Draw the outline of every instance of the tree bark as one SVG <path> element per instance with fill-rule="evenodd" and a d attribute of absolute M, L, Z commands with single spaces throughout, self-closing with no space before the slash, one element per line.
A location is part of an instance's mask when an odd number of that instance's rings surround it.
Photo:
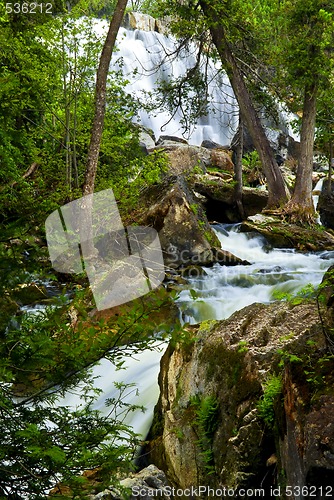
<path fill-rule="evenodd" d="M 210 27 L 210 31 L 213 42 L 217 50 L 223 65 L 228 75 L 241 112 L 260 158 L 265 176 L 267 180 L 269 197 L 268 198 L 268 208 L 282 207 L 288 200 L 290 196 L 281 172 L 274 157 L 273 152 L 261 122 L 255 108 L 241 72 L 238 66 L 232 50 L 226 38 L 223 27 L 215 18 L 214 10 L 206 0 L 200 0 L 200 4 L 203 11 L 207 18 L 213 20 Z"/>
<path fill-rule="evenodd" d="M 93 194 L 102 136 L 106 105 L 106 96 L 107 78 L 111 59 L 116 39 L 124 14 L 127 3 L 127 0 L 118 0 L 109 28 L 108 32 L 101 55 L 97 74 L 95 92 L 95 111 L 87 160 L 84 184 L 83 187 L 83 195 Z"/>
<path fill-rule="evenodd" d="M 328 175 L 327 190 L 327 194 L 330 195 L 332 194 L 332 180 L 333 160 L 333 142 L 331 138 L 329 145 L 329 162 Z"/>
<path fill-rule="evenodd" d="M 314 138 L 315 132 L 316 114 L 317 86 L 315 82 L 305 88 L 302 121 L 300 143 L 300 152 L 297 169 L 296 181 L 293 195 L 286 208 L 286 212 L 290 215 L 292 220 L 298 222 L 313 222 L 315 213 L 312 197 L 312 183 L 313 161 Z"/>
<path fill-rule="evenodd" d="M 235 188 L 235 195 L 237 207 L 241 218 L 243 221 L 245 218 L 245 214 L 243 206 L 242 197 L 243 188 L 242 169 L 243 144 L 244 129 L 243 122 L 243 118 L 241 113 L 239 110 L 238 142 L 237 146 L 235 162 L 234 169 L 234 179 L 236 183 Z"/>

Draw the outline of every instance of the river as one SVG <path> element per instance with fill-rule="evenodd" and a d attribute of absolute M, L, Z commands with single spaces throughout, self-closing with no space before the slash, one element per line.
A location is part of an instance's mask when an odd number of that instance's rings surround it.
<path fill-rule="evenodd" d="M 223 266 L 217 264 L 210 268 L 204 268 L 206 274 L 196 277 L 191 277 L 179 294 L 178 304 L 182 321 L 193 324 L 210 319 L 225 319 L 238 310 L 255 302 L 270 303 L 282 294 L 296 294 L 310 283 L 316 286 L 321 282 L 324 273 L 334 262 L 334 252 L 327 251 L 316 253 L 302 254 L 290 249 L 281 249 L 271 248 L 263 237 L 253 233 L 239 233 L 239 225 L 227 225 L 219 224 L 214 227 L 224 249 L 249 262 L 249 265 Z M 115 382 L 123 382 L 136 385 L 127 391 L 127 396 L 121 399 L 129 403 L 146 407 L 145 414 L 140 410 L 128 414 L 124 421 L 133 427 L 135 431 L 145 438 L 152 421 L 154 407 L 159 397 L 158 376 L 163 349 L 145 350 L 133 359 L 126 359 L 127 369 L 116 371 L 113 365 L 107 360 L 101 360 L 100 364 L 94 368 L 94 375 L 98 377 L 95 384 L 103 390 L 93 406 L 106 414 L 109 410 L 105 405 L 105 399 L 119 397 Z M 80 404 L 78 393 L 69 395 L 60 403 L 72 406 Z"/>

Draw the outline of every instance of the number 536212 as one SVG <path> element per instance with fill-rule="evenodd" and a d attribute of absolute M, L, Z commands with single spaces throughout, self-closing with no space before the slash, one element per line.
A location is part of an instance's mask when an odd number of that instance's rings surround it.
<path fill-rule="evenodd" d="M 39 3 L 33 2 L 31 3 L 6 3 L 5 7 L 8 14 L 14 13 L 15 14 L 30 14 L 41 13 L 52 14 L 52 3 Z"/>

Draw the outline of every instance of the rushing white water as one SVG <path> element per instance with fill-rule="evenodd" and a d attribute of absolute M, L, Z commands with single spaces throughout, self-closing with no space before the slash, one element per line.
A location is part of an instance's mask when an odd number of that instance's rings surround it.
<path fill-rule="evenodd" d="M 145 103 L 147 94 L 154 92 L 159 81 L 169 81 L 172 77 L 177 78 L 186 74 L 196 63 L 196 51 L 194 47 L 188 50 L 184 49 L 175 57 L 175 52 L 177 45 L 173 37 L 167 37 L 157 32 L 137 30 L 132 31 L 121 28 L 117 41 L 118 52 L 113 57 L 112 68 L 117 69 L 121 68 L 123 74 L 129 81 L 126 89 L 140 101 Z M 208 91 L 211 101 L 208 107 L 208 115 L 201 117 L 198 121 L 185 136 L 191 144 L 201 144 L 203 140 L 211 140 L 220 144 L 229 144 L 237 128 L 238 112 L 238 107 L 227 76 L 212 62 L 207 67 L 209 85 Z M 157 139 L 161 135 L 183 136 L 182 117 L 178 111 L 173 117 L 168 111 L 163 109 L 155 113 L 150 112 L 140 109 L 139 123 L 153 130 Z M 203 58 L 202 64 L 203 72 L 206 63 Z M 189 116 L 191 109 L 186 109 L 185 113 Z M 122 65 L 117 62 L 121 59 Z"/>
<path fill-rule="evenodd" d="M 155 31 L 131 30 L 120 28 L 116 43 L 117 51 L 112 55 L 111 70 L 120 70 L 128 82 L 124 89 L 142 104 L 146 103 L 156 90 L 159 83 L 183 76 L 196 64 L 196 50 L 194 46 L 178 51 L 177 58 L 175 54 L 178 44 L 172 36 L 166 36 Z M 207 96 L 210 101 L 207 107 L 208 113 L 203 115 L 189 131 L 185 131 L 182 125 L 182 114 L 178 111 L 172 116 L 165 107 L 149 112 L 142 108 L 139 111 L 138 123 L 152 130 L 157 140 L 162 135 L 168 135 L 185 138 L 192 144 L 200 145 L 203 140 L 210 140 L 223 145 L 229 144 L 237 129 L 238 119 L 238 106 L 226 74 L 221 71 L 220 65 L 208 62 L 203 58 L 201 64 L 203 72 L 207 72 L 208 78 L 208 89 Z M 102 40 L 105 36 L 108 26 L 105 21 L 97 20 L 95 26 L 95 31 Z M 188 119 L 192 111 L 187 105 L 183 110 Z"/>
<path fill-rule="evenodd" d="M 111 416 L 127 424 L 132 426 L 136 433 L 145 438 L 149 430 L 151 424 L 154 407 L 159 397 L 158 376 L 160 365 L 160 360 L 165 348 L 159 341 L 152 349 L 148 349 L 141 352 L 132 357 L 124 357 L 125 363 L 124 368 L 117 370 L 113 364 L 106 359 L 100 360 L 99 364 L 93 368 L 93 376 L 97 377 L 95 387 L 101 390 L 101 392 L 91 407 L 100 411 L 104 415 L 108 415 L 111 411 Z M 68 392 L 64 398 L 57 402 L 58 405 L 67 406 L 74 408 L 80 407 L 83 403 L 80 396 L 83 388 L 79 386 L 72 392 Z M 117 399 L 121 398 L 122 403 L 141 406 L 145 408 L 144 412 L 139 408 L 129 413 L 124 412 L 125 408 L 121 406 L 116 407 L 116 410 L 112 410 L 113 407 L 106 406 L 106 399 Z M 127 384 L 128 386 L 122 394 L 116 384 Z"/>
<path fill-rule="evenodd" d="M 190 286 L 197 296 L 196 300 L 187 288 L 180 293 L 179 306 L 183 320 L 193 323 L 208 319 L 225 319 L 238 309 L 255 302 L 267 303 L 273 300 L 277 291 L 294 293 L 310 282 L 318 285 L 324 272 L 334 261 L 334 254 L 328 253 L 303 255 L 290 250 L 270 250 L 261 237 L 238 233 L 233 227 L 227 234 L 226 228 L 221 226 L 216 228 L 222 243 L 222 248 L 250 262 L 248 266 L 225 267 L 218 265 L 206 269 L 206 276 L 189 279 Z M 125 89 L 143 103 L 147 94 L 154 92 L 159 81 L 167 81 L 172 76 L 176 78 L 185 74 L 195 64 L 195 51 L 183 51 L 178 58 L 166 56 L 175 52 L 176 45 L 174 39 L 152 31 L 148 32 L 137 30 L 132 31 L 121 28 L 117 40 L 118 51 L 113 56 L 111 69 L 120 69 L 129 82 Z M 127 358 L 127 370 L 116 371 L 114 366 L 104 358 L 94 370 L 94 376 L 99 377 L 95 385 L 103 390 L 93 406 L 107 415 L 110 410 L 105 405 L 105 399 L 117 398 L 119 393 L 114 383 L 121 382 L 135 385 L 122 400 L 132 404 L 144 405 L 148 410 L 144 414 L 139 410 L 128 415 L 125 422 L 133 426 L 135 431 L 145 437 L 151 423 L 153 408 L 158 398 L 159 391 L 157 379 L 162 352 L 148 349 L 134 358 Z M 185 137 L 192 144 L 200 145 L 203 140 L 211 140 L 220 144 L 229 144 L 236 131 L 238 110 L 228 79 L 221 71 L 217 77 L 218 67 L 212 64 L 208 71 L 210 82 L 208 92 L 212 100 L 211 106 L 214 110 L 203 116 Z M 157 139 L 161 135 L 183 136 L 182 117 L 178 112 L 173 117 L 165 110 L 160 110 L 155 113 L 141 109 L 138 121 L 143 125 L 153 130 Z M 80 386 L 76 394 L 70 393 L 59 403 L 75 407 L 80 404 Z M 107 24 L 103 21 L 96 21 L 96 31 L 102 39 L 106 36 Z"/>
<path fill-rule="evenodd" d="M 110 69 L 120 71 L 128 82 L 125 86 L 125 90 L 139 101 L 141 105 L 139 110 L 138 123 L 154 132 L 156 140 L 162 135 L 167 135 L 186 138 L 190 144 L 199 145 L 206 139 L 222 145 L 230 145 L 232 139 L 236 132 L 238 125 L 239 108 L 228 78 L 220 63 L 208 60 L 203 55 L 200 60 L 200 67 L 202 74 L 206 74 L 207 88 L 206 94 L 202 96 L 203 103 L 205 110 L 202 116 L 186 130 L 184 126 L 184 116 L 188 120 L 193 111 L 194 93 L 190 94 L 188 104 L 182 103 L 183 114 L 179 110 L 172 114 L 167 109 L 165 105 L 150 111 L 145 110 L 145 104 L 150 101 L 162 81 L 170 83 L 172 78 L 176 79 L 185 76 L 189 70 L 197 65 L 197 50 L 194 44 L 180 49 L 179 44 L 173 36 L 166 36 L 155 31 L 134 30 L 120 28 L 116 43 L 117 51 L 113 53 Z M 277 139 L 281 129 L 294 136 L 290 123 L 295 117 L 282 109 L 281 105 L 277 102 L 280 118 L 280 131 L 275 125 L 271 124 L 275 129 L 266 128 L 266 132 L 269 138 Z M 97 19 L 94 23 L 94 35 L 103 42 L 108 30 L 108 23 L 104 20 Z M 183 100 L 187 91 L 183 85 Z"/>
<path fill-rule="evenodd" d="M 248 261 L 251 265 L 224 266 L 216 265 L 211 268 L 206 268 L 207 275 L 189 279 L 191 291 L 187 289 L 181 292 L 179 302 L 182 318 L 186 322 L 195 323 L 209 319 L 223 319 L 228 317 L 237 310 L 256 302 L 268 303 L 274 300 L 281 293 L 295 294 L 309 283 L 315 285 L 319 284 L 325 271 L 334 261 L 334 252 L 327 251 L 315 254 L 302 254 L 289 249 L 270 249 L 264 239 L 257 235 L 238 232 L 238 226 L 229 226 L 217 225 L 216 230 L 223 248 L 244 260 Z"/>
<path fill-rule="evenodd" d="M 181 291 L 178 303 L 184 321 L 194 323 L 209 319 L 221 319 L 229 317 L 235 311 L 256 302 L 268 303 L 276 299 L 276 293 L 289 293 L 294 294 L 310 283 L 314 285 L 319 284 L 327 268 L 334 263 L 334 252 L 302 254 L 290 249 L 280 249 L 270 248 L 264 238 L 258 235 L 238 232 L 238 225 L 217 225 L 215 227 L 223 248 L 243 259 L 248 261 L 250 265 L 226 266 L 217 265 L 205 269 L 207 275 L 188 279 L 192 293 L 188 288 Z M 154 406 L 159 396 L 159 390 L 157 381 L 162 351 L 148 350 L 126 360 L 127 370 L 116 371 L 114 366 L 104 359 L 94 370 L 94 375 L 99 377 L 95 385 L 103 390 L 94 406 L 105 414 L 110 410 L 105 405 L 106 398 L 117 398 L 118 392 L 114 382 L 134 383 L 135 387 L 127 391 L 128 395 L 121 400 L 131 403 L 145 406 L 147 410 L 144 414 L 139 410 L 128 415 L 124 421 L 145 438 L 151 424 Z M 79 397 L 70 393 L 62 403 L 74 406 L 80 404 Z M 198 297 L 194 300 L 194 293 Z"/>

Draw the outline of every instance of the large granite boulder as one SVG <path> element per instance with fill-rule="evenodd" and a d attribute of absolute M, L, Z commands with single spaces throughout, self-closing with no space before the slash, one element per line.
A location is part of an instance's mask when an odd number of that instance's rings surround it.
<path fill-rule="evenodd" d="M 285 485 L 292 488 L 291 499 L 300 499 L 297 488 L 332 485 L 334 470 L 334 434 L 333 413 L 334 407 L 333 360 L 316 302 L 297 302 L 293 303 L 284 302 L 269 305 L 255 304 L 235 313 L 229 320 L 206 322 L 193 331 L 194 343 L 170 347 L 162 359 L 160 378 L 161 396 L 155 411 L 155 417 L 151 432 L 150 448 L 152 461 L 166 471 L 172 483 L 182 488 L 204 485 L 220 489 L 261 488 L 263 498 L 269 498 L 274 488 L 281 488 L 277 498 L 286 498 Z M 208 498 L 205 492 L 198 498 Z"/>
<path fill-rule="evenodd" d="M 107 489 L 96 495 L 91 495 L 89 500 L 134 500 L 139 497 L 142 500 L 148 500 L 153 497 L 157 497 L 162 499 L 169 500 L 173 497 L 171 496 L 172 489 L 168 482 L 165 474 L 155 466 L 152 464 L 138 472 L 130 474 L 128 477 L 120 481 L 120 488 L 125 489 L 124 494 L 114 488 Z"/>
<path fill-rule="evenodd" d="M 232 152 L 222 146 L 211 143 L 212 147 L 207 147 L 209 141 L 204 142 L 205 146 L 199 146 L 189 145 L 185 139 L 171 136 L 160 136 L 155 147 L 150 149 L 150 151 L 157 150 L 164 150 L 169 160 L 170 166 L 170 172 L 176 175 L 187 172 L 189 173 L 200 170 L 205 173 L 207 168 L 213 168 L 230 173 L 233 177 L 234 166 L 231 158 Z"/>
<path fill-rule="evenodd" d="M 164 255 L 164 261 L 167 268 L 176 268 L 192 265 L 212 265 L 215 261 L 227 265 L 234 265 L 243 262 L 239 259 L 220 250 L 220 242 L 209 224 L 203 208 L 192 192 L 183 176 L 168 177 L 164 182 L 147 190 L 143 195 L 143 203 L 147 207 L 141 219 L 141 224 L 151 226 L 157 230 Z"/>
<path fill-rule="evenodd" d="M 168 483 L 165 473 L 152 464 L 136 473 L 129 473 L 128 477 L 119 480 L 119 488 L 112 485 L 96 494 L 96 490 L 99 491 L 101 486 L 99 478 L 100 470 L 98 469 L 88 470 L 83 473 L 83 477 L 87 480 L 89 488 L 93 490 L 90 495 L 83 487 L 82 498 L 93 500 L 133 500 L 138 497 L 144 500 L 148 500 L 153 497 L 158 497 L 167 500 L 171 498 L 171 493 L 172 489 Z M 77 498 L 74 493 L 70 488 L 59 483 L 49 492 L 49 497 L 73 498 Z"/>

